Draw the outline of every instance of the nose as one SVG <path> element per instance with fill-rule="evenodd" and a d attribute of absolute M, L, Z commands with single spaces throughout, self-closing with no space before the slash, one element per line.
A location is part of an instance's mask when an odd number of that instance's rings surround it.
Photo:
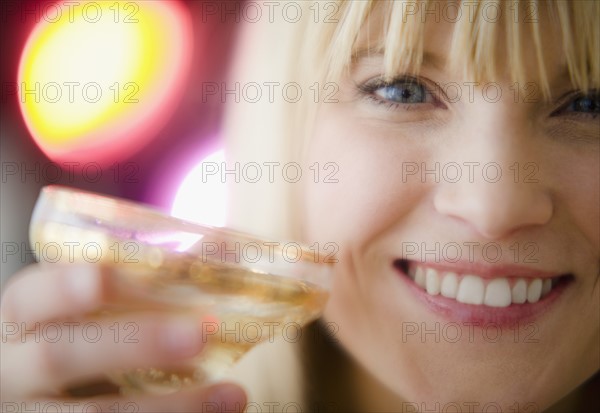
<path fill-rule="evenodd" d="M 475 175 L 473 181 L 445 184 L 438 190 L 434 199 L 434 204 L 437 211 L 442 214 L 460 220 L 481 236 L 490 239 L 500 239 L 526 227 L 545 225 L 550 219 L 553 212 L 553 206 L 550 196 L 539 183 L 527 182 L 519 182 L 515 183 L 512 176 L 507 177 L 504 170 L 503 177 L 498 180 L 486 180 L 487 177 Z"/>
<path fill-rule="evenodd" d="M 539 170 L 539 163 L 535 161 L 540 149 L 533 146 L 535 132 L 522 114 L 516 117 L 514 105 L 507 104 L 503 107 L 496 105 L 481 109 L 472 125 L 463 129 L 462 141 L 455 149 L 454 154 L 462 158 L 467 150 L 469 157 L 474 156 L 479 163 L 462 163 L 470 165 L 469 173 L 457 182 L 444 182 L 439 185 L 434 195 L 434 207 L 439 213 L 459 220 L 480 236 L 490 239 L 500 239 L 524 228 L 544 225 L 551 220 L 554 207 L 549 184 L 543 177 L 548 175 Z"/>

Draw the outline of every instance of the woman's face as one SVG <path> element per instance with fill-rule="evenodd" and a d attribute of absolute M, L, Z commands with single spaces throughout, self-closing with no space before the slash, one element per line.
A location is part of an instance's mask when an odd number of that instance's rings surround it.
<path fill-rule="evenodd" d="M 308 187 L 306 239 L 339 244 L 337 274 L 325 317 L 339 325 L 337 336 L 352 355 L 374 375 L 405 400 L 407 408 L 456 410 L 455 403 L 464 411 L 479 411 L 495 404 L 505 411 L 539 411 L 563 396 L 599 369 L 600 322 L 599 271 L 600 239 L 600 127 L 597 96 L 573 93 L 559 37 L 542 22 L 544 53 L 552 96 L 550 104 L 542 98 L 540 83 L 534 74 L 525 85 L 510 81 L 508 65 L 500 65 L 499 81 L 478 83 L 444 66 L 450 47 L 452 24 L 440 23 L 426 26 L 425 56 L 420 75 L 383 83 L 383 55 L 363 53 L 352 65 L 348 76 L 339 84 L 338 103 L 322 103 L 308 160 L 309 165 L 337 163 L 336 183 L 321 182 Z M 526 74 L 539 73 L 529 40 L 522 44 Z"/>

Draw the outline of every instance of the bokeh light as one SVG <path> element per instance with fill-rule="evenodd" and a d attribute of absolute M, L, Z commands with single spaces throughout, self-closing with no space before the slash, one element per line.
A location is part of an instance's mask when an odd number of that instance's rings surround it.
<path fill-rule="evenodd" d="M 171 116 L 183 92 L 190 66 L 193 47 L 192 22 L 187 9 L 178 1 L 131 1 L 59 2 L 43 9 L 42 17 L 29 36 L 21 57 L 18 73 L 18 94 L 21 111 L 30 133 L 43 152 L 53 161 L 70 161 L 108 163 L 128 157 L 155 137 Z"/>
<path fill-rule="evenodd" d="M 223 150 L 219 150 L 206 157 L 193 168 L 186 176 L 180 185 L 171 208 L 171 214 L 176 217 L 190 221 L 213 226 L 221 227 L 226 224 L 226 216 L 227 196 L 226 185 L 222 178 L 221 171 L 225 162 L 225 155 Z"/>

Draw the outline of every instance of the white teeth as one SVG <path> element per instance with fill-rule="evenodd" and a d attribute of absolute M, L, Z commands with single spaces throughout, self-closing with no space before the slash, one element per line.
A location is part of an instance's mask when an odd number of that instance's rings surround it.
<path fill-rule="evenodd" d="M 544 279 L 537 278 L 532 280 L 520 278 L 513 281 L 509 278 L 495 278 L 489 281 L 475 275 L 466 275 L 462 276 L 453 272 L 440 272 L 435 269 L 415 265 L 408 268 L 408 274 L 418 286 L 427 291 L 429 295 L 435 296 L 440 294 L 444 297 L 454 299 L 462 303 L 474 305 L 485 305 L 491 307 L 507 307 L 513 304 L 535 303 L 551 292 L 553 285 L 553 280 L 548 278 Z"/>
<path fill-rule="evenodd" d="M 527 301 L 530 303 L 534 303 L 540 300 L 542 289 L 542 280 L 540 279 L 536 279 L 528 285 L 527 296 Z"/>
<path fill-rule="evenodd" d="M 428 294 L 433 295 L 438 295 L 440 292 L 440 283 L 439 276 L 436 270 L 431 269 L 427 269 L 426 276 L 426 289 Z"/>
<path fill-rule="evenodd" d="M 514 285 L 512 289 L 512 302 L 516 304 L 524 304 L 527 300 L 527 282 L 523 279 L 519 279 Z"/>
<path fill-rule="evenodd" d="M 552 287 L 552 280 L 547 278 L 543 280 L 542 291 L 541 295 L 542 297 L 548 294 L 550 291 Z"/>
<path fill-rule="evenodd" d="M 426 285 L 425 272 L 423 268 L 418 266 L 415 272 L 415 283 L 419 286 L 425 289 Z"/>
<path fill-rule="evenodd" d="M 495 279 L 488 283 L 485 291 L 484 304 L 488 306 L 495 307 L 506 307 L 510 305 L 512 301 L 510 286 L 508 280 L 505 278 L 498 278 L 500 279 Z"/>
<path fill-rule="evenodd" d="M 459 284 L 456 300 L 463 303 L 469 304 L 480 305 L 483 303 L 485 286 L 484 285 L 483 280 L 479 277 L 472 275 L 466 275 Z"/>
<path fill-rule="evenodd" d="M 450 298 L 456 298 L 458 287 L 458 279 L 456 273 L 446 273 L 442 279 L 440 291 L 442 296 Z"/>

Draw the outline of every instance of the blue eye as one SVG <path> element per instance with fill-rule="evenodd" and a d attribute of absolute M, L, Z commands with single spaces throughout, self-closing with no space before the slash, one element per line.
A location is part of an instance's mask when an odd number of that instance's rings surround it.
<path fill-rule="evenodd" d="M 427 92 L 424 86 L 411 80 L 403 80 L 381 86 L 374 90 L 373 93 L 381 98 L 394 103 L 413 104 L 424 103 L 426 102 Z"/>
<path fill-rule="evenodd" d="M 416 77 L 409 75 L 402 75 L 391 79 L 383 77 L 374 78 L 362 84 L 356 85 L 358 93 L 357 97 L 368 102 L 370 105 L 374 105 L 385 108 L 387 113 L 384 115 L 395 112 L 392 116 L 408 116 L 414 120 L 415 116 L 425 119 L 430 117 L 439 115 L 438 111 L 448 109 L 444 102 L 444 95 L 442 91 L 441 99 L 434 93 L 439 90 L 439 86 L 434 82 L 422 76 Z M 410 115 L 403 113 L 408 111 L 412 112 Z"/>
<path fill-rule="evenodd" d="M 590 114 L 596 114 L 600 113 L 600 94 L 597 92 L 578 97 L 569 104 L 566 109 L 570 111 L 583 113 Z"/>

